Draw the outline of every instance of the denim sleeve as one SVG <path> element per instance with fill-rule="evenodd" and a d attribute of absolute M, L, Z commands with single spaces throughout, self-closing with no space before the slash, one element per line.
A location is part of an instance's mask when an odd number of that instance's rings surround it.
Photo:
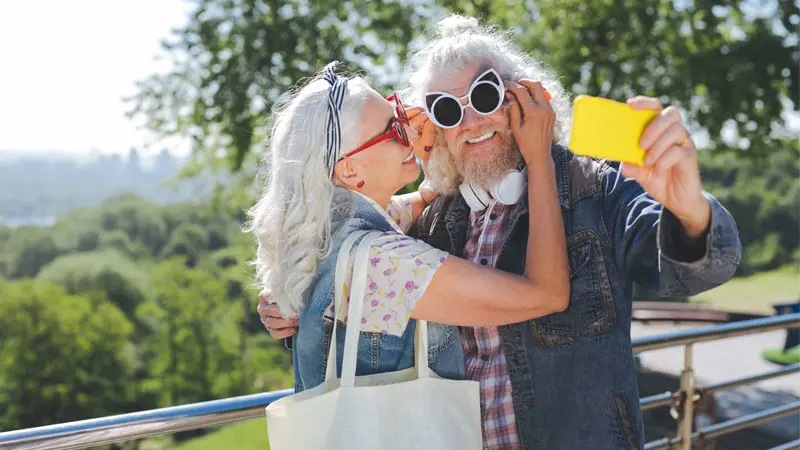
<path fill-rule="evenodd" d="M 742 249 L 736 224 L 732 216 L 713 196 L 704 192 L 711 205 L 711 221 L 702 245 L 693 244 L 679 237 L 684 233 L 676 217 L 648 195 L 636 181 L 622 177 L 618 163 L 612 163 L 605 167 L 602 179 L 604 192 L 603 203 L 603 221 L 613 241 L 616 263 L 629 279 L 655 292 L 660 296 L 686 296 L 695 295 L 728 281 L 736 271 L 740 262 Z"/>

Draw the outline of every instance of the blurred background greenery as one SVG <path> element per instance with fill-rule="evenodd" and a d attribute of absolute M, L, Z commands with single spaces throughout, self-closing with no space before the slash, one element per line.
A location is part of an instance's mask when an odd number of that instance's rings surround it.
<path fill-rule="evenodd" d="M 366 72 L 384 92 L 404 82 L 403 63 L 408 51 L 425 43 L 423 32 L 447 11 L 474 15 L 511 32 L 520 46 L 553 67 L 570 91 L 622 100 L 635 94 L 653 95 L 682 108 L 697 137 L 705 187 L 722 201 L 738 220 L 746 256 L 735 281 L 696 299 L 722 308 L 771 313 L 770 303 L 800 296 L 800 186 L 798 6 L 794 1 L 678 0 L 395 0 L 194 0 L 187 22 L 165 37 L 162 51 L 174 62 L 171 70 L 142 78 L 129 102 L 130 116 L 162 136 L 190 139 L 191 157 L 177 162 L 164 153 L 155 169 L 142 171 L 136 153 L 79 166 L 59 162 L 45 182 L 33 182 L 42 172 L 42 162 L 0 162 L 0 217 L 12 218 L 0 227 L 0 430 L 9 430 L 291 387 L 290 354 L 264 332 L 255 312 L 256 295 L 248 262 L 254 255 L 254 243 L 242 230 L 243 211 L 252 204 L 260 184 L 256 176 L 272 105 L 282 93 L 332 59 L 344 60 L 350 70 Z M 200 431 L 127 444 L 123 447 L 159 448 L 190 439 L 181 449 L 266 447 L 262 421 L 234 425 L 219 435 L 196 439 Z M 47 217 L 46 224 L 30 224 L 35 217 Z"/>

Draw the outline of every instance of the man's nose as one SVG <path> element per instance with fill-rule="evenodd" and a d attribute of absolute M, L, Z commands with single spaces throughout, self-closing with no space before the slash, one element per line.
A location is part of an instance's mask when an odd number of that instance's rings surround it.
<path fill-rule="evenodd" d="M 482 120 L 483 116 L 479 114 L 470 106 L 464 108 L 464 116 L 461 125 L 467 127 L 476 124 Z"/>

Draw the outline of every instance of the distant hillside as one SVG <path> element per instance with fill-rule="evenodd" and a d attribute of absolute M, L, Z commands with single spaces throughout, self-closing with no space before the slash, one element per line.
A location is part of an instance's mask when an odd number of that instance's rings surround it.
<path fill-rule="evenodd" d="M 209 190 L 205 183 L 195 180 L 178 184 L 175 177 L 179 172 L 184 161 L 165 150 L 146 167 L 142 163 L 136 150 L 132 149 L 126 158 L 119 155 L 101 155 L 89 160 L 58 158 L 43 154 L 24 156 L 18 154 L 13 158 L 0 158 L 0 222 L 14 226 L 29 223 L 48 223 L 55 217 L 75 208 L 96 206 L 112 195 L 128 192 L 134 193 L 160 203 L 166 203 L 202 196 Z"/>

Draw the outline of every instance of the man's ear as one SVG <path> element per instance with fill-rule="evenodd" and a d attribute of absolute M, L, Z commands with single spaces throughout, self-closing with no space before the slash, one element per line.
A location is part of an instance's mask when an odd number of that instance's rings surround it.
<path fill-rule="evenodd" d="M 350 158 L 344 158 L 336 163 L 334 167 L 334 175 L 344 187 L 351 189 L 355 189 L 362 178 L 360 178 L 358 169 L 354 163 Z"/>

